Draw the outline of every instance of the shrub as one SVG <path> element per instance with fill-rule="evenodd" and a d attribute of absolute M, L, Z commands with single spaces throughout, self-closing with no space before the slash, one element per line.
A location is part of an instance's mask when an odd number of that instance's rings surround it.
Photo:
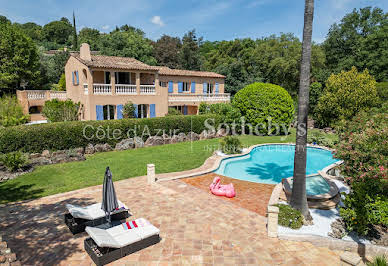
<path fill-rule="evenodd" d="M 0 99 L 0 126 L 4 126 L 5 127 L 18 125 L 26 123 L 28 121 L 29 117 L 28 115 L 24 115 L 22 107 L 14 96 L 8 96 L 6 95 L 1 98 Z"/>
<path fill-rule="evenodd" d="M 51 122 L 73 121 L 78 120 L 80 104 L 79 103 L 75 104 L 72 100 L 61 101 L 57 99 L 52 99 L 54 100 L 46 101 L 42 111 L 42 114 Z"/>
<path fill-rule="evenodd" d="M 388 82 L 381 82 L 376 84 L 377 93 L 380 99 L 381 103 L 385 103 L 388 102 Z"/>
<path fill-rule="evenodd" d="M 240 123 L 241 113 L 239 109 L 233 106 L 229 103 L 219 103 L 211 104 L 201 103 L 199 107 L 199 114 L 215 114 L 220 116 L 222 120 L 221 122 L 224 124 L 223 127 L 230 126 L 234 123 L 236 128 L 240 128 Z"/>
<path fill-rule="evenodd" d="M 307 142 L 311 144 L 315 144 L 323 146 L 333 148 L 336 143 L 336 141 L 334 141 L 326 136 L 328 135 L 320 131 L 309 131 L 308 134 L 307 138 Z"/>
<path fill-rule="evenodd" d="M 367 262 L 367 266 L 386 266 L 388 265 L 386 257 L 383 255 L 379 256 L 378 256 L 374 258 L 372 262 Z"/>
<path fill-rule="evenodd" d="M 18 152 L 5 153 L 7 154 L 0 155 L 0 160 L 3 164 L 8 170 L 13 172 L 24 168 L 29 164 L 28 157 L 27 155 L 21 152 L 17 151 Z"/>
<path fill-rule="evenodd" d="M 233 100 L 233 105 L 237 107 L 241 112 L 242 115 L 246 117 L 246 122 L 251 124 L 258 129 L 257 132 L 261 134 L 272 134 L 276 129 L 274 125 L 280 125 L 280 132 L 285 133 L 292 122 L 294 118 L 294 107 L 292 98 L 285 89 L 277 85 L 266 83 L 253 83 L 240 90 L 235 96 Z"/>
<path fill-rule="evenodd" d="M 237 137 L 231 136 L 227 136 L 220 140 L 220 144 L 222 152 L 226 154 L 234 154 L 241 153 L 241 142 Z"/>
<path fill-rule="evenodd" d="M 340 142 L 336 147 L 337 149 L 336 156 L 344 161 L 341 167 L 341 172 L 347 179 L 351 186 L 351 192 L 346 196 L 344 201 L 345 207 L 340 209 L 340 213 L 344 220 L 348 229 L 356 231 L 360 234 L 368 234 L 372 225 L 376 224 L 388 226 L 387 215 L 388 193 L 388 184 L 387 180 L 388 172 L 388 111 L 385 105 L 382 108 L 360 113 L 350 121 L 344 122 L 338 128 L 340 135 Z"/>
<path fill-rule="evenodd" d="M 329 126 L 334 126 L 341 120 L 349 120 L 357 113 L 363 110 L 367 110 L 375 106 L 379 103 L 379 99 L 377 95 L 376 82 L 373 77 L 369 74 L 368 70 L 365 70 L 360 74 L 354 66 L 350 71 L 346 72 L 343 71 L 337 75 L 333 74 L 328 78 L 324 91 L 318 102 L 313 115 L 316 121 L 318 126 L 322 127 Z"/>
<path fill-rule="evenodd" d="M 294 229 L 298 229 L 302 227 L 303 223 L 303 218 L 301 212 L 297 210 L 292 208 L 291 206 L 283 204 L 279 204 L 275 205 L 279 208 L 278 220 L 278 224 L 282 226 L 288 227 Z"/>
<path fill-rule="evenodd" d="M 322 84 L 318 82 L 315 82 L 310 85 L 309 100 L 309 107 L 310 113 L 314 113 L 315 108 L 318 103 L 319 98 L 322 94 L 323 90 Z"/>
<path fill-rule="evenodd" d="M 123 139 L 136 136 L 135 134 L 145 140 L 151 135 L 173 134 L 173 130 L 177 134 L 181 132 L 186 133 L 192 131 L 199 134 L 204 130 L 208 129 L 205 123 L 207 121 L 211 126 L 218 127 L 221 119 L 215 115 L 189 115 L 185 116 L 176 116 L 138 119 L 129 119 L 98 121 L 75 121 L 41 124 L 37 125 L 9 127 L 0 129 L 0 153 L 10 152 L 19 150 L 31 153 L 41 152 L 46 149 L 51 150 L 62 150 L 80 147 L 86 147 L 89 143 L 94 144 L 100 143 L 102 144 L 107 143 L 114 146 Z"/>
<path fill-rule="evenodd" d="M 64 73 L 63 72 L 59 80 L 58 84 L 59 90 L 64 91 L 66 91 L 66 78 Z"/>
<path fill-rule="evenodd" d="M 182 115 L 182 113 L 178 110 L 174 108 L 170 107 L 168 108 L 168 112 L 167 116 L 178 115 Z"/>
<path fill-rule="evenodd" d="M 135 108 L 134 104 L 130 101 L 129 101 L 124 105 L 123 110 L 123 117 L 126 118 L 134 118 L 135 114 Z"/>

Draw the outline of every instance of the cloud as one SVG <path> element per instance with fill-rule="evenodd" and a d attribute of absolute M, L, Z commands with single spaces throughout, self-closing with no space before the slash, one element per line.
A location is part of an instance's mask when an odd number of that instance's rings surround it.
<path fill-rule="evenodd" d="M 151 22 L 156 25 L 161 26 L 161 27 L 165 25 L 163 21 L 162 21 L 160 16 L 154 16 L 151 18 Z"/>
<path fill-rule="evenodd" d="M 264 5 L 265 5 L 270 1 L 264 0 L 257 0 L 253 1 L 249 3 L 247 3 L 249 4 L 245 6 L 248 8 L 252 8 Z"/>
<path fill-rule="evenodd" d="M 107 30 L 111 27 L 109 25 L 105 25 L 103 26 L 102 27 L 103 30 Z"/>

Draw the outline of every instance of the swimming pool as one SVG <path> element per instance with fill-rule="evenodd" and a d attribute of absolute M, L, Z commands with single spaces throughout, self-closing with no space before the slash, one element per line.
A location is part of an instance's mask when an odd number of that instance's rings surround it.
<path fill-rule="evenodd" d="M 295 145 L 283 144 L 270 144 L 268 145 L 262 145 L 253 149 L 249 154 L 237 157 L 225 159 L 222 161 L 215 173 L 225 176 L 247 181 L 270 184 L 278 184 L 283 178 L 287 178 L 293 176 L 294 157 Z M 307 147 L 307 160 L 306 175 L 316 174 L 319 171 L 328 166 L 339 161 L 338 159 L 333 158 L 331 151 L 313 147 Z"/>

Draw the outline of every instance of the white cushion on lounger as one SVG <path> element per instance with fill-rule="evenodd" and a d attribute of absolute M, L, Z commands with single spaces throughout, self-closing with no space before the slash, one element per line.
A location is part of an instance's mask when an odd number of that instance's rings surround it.
<path fill-rule="evenodd" d="M 125 229 L 122 224 L 117 226 L 107 229 L 106 230 L 92 227 L 86 227 L 85 231 L 88 233 L 91 238 L 95 241 L 97 245 L 101 247 L 105 247 L 120 248 L 134 243 L 151 236 L 160 234 L 160 230 L 151 224 L 147 225 L 143 227 L 139 227 L 131 229 Z M 103 233 L 100 231 L 104 231 Z"/>
<path fill-rule="evenodd" d="M 69 204 L 66 205 L 66 206 L 70 213 L 74 218 L 80 218 L 88 220 L 92 220 L 100 218 L 105 216 L 105 212 L 101 209 L 101 203 L 97 203 L 85 207 Z M 126 205 L 119 201 L 118 200 L 119 208 L 123 207 L 126 209 L 128 209 Z"/>

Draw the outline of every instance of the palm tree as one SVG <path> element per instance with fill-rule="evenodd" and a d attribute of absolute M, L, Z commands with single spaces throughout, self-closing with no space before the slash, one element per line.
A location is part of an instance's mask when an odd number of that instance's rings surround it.
<path fill-rule="evenodd" d="M 314 6 L 314 0 L 305 0 L 304 27 L 303 31 L 302 54 L 300 73 L 300 82 L 298 100 L 298 108 L 297 125 L 296 140 L 294 164 L 293 185 L 291 199 L 290 203 L 292 207 L 301 211 L 307 221 L 312 220 L 307 204 L 306 189 L 306 165 L 307 151 L 306 147 L 307 139 L 307 124 L 309 101 L 310 70 L 312 33 Z"/>

